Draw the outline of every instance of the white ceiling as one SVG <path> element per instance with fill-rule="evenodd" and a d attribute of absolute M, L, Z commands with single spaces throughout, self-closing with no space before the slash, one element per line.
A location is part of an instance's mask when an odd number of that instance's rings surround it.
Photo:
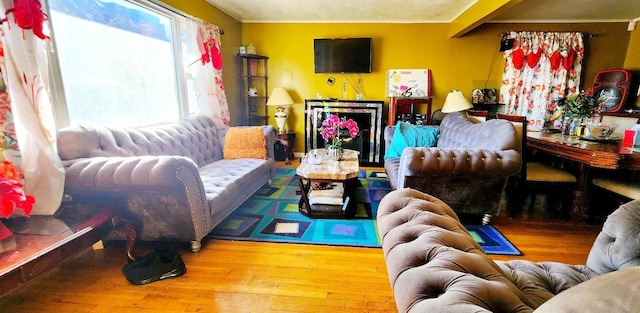
<path fill-rule="evenodd" d="M 380 23 L 449 23 L 479 0 L 205 0 L 242 23 L 316 23 L 320 22 L 335 23 L 365 23 L 369 22 Z M 579 22 L 628 22 L 640 16 L 640 0 L 524 0 L 509 10 L 493 18 L 493 22 L 534 22 L 538 23 Z"/>

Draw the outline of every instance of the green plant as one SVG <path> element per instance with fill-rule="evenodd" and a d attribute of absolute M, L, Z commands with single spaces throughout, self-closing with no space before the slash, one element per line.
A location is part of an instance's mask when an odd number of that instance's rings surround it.
<path fill-rule="evenodd" d="M 582 91 L 581 93 L 567 96 L 564 100 L 564 108 L 567 113 L 572 117 L 577 118 L 587 118 L 591 117 L 595 114 L 599 114 L 604 104 L 602 101 L 601 97 L 595 97 L 593 93 L 593 89 L 589 89 L 586 91 Z"/>

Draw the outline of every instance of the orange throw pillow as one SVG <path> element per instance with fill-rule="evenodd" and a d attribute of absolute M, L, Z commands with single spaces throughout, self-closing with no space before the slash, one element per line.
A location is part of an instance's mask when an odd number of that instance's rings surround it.
<path fill-rule="evenodd" d="M 241 128 L 233 127 L 228 130 L 225 139 L 225 144 L 223 149 L 224 159 L 254 158 L 261 159 L 266 159 L 266 141 L 262 127 L 255 127 Z"/>

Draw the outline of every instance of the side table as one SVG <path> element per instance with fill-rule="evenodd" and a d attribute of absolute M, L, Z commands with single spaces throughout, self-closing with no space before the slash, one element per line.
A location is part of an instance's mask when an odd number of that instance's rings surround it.
<path fill-rule="evenodd" d="M 285 151 L 285 164 L 290 164 L 294 157 L 293 154 L 293 149 L 295 141 L 295 132 L 287 132 L 285 133 L 278 133 L 277 136 L 277 140 L 284 145 Z"/>
<path fill-rule="evenodd" d="M 133 259 L 132 249 L 137 236 L 135 230 L 127 223 L 120 220 L 114 208 L 104 208 L 73 211 L 61 217 L 55 216 L 33 216 L 29 218 L 14 218 L 4 221 L 14 234 L 10 237 L 0 241 L 0 297 L 18 288 L 31 279 L 69 259 L 85 251 L 95 243 L 103 239 L 113 231 L 127 239 L 127 254 L 129 259 Z"/>

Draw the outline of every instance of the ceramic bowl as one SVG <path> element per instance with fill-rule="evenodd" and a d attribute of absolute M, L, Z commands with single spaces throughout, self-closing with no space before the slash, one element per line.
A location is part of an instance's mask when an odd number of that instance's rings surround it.
<path fill-rule="evenodd" d="M 588 123 L 587 126 L 590 136 L 597 138 L 607 138 L 612 134 L 615 129 L 617 125 L 612 124 L 594 123 Z"/>

